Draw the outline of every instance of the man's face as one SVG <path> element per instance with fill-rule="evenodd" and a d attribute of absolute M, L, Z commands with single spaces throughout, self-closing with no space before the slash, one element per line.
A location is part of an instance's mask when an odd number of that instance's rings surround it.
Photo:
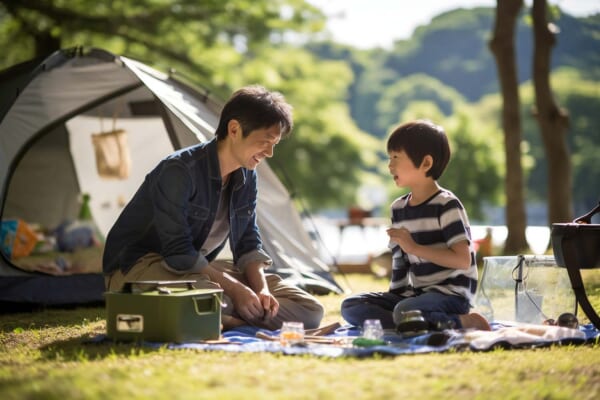
<path fill-rule="evenodd" d="M 237 162 L 243 167 L 251 170 L 255 169 L 262 160 L 266 157 L 272 158 L 275 146 L 281 139 L 281 131 L 279 123 L 268 128 L 261 128 L 253 131 L 247 136 L 239 135 L 233 143 L 233 152 Z"/>

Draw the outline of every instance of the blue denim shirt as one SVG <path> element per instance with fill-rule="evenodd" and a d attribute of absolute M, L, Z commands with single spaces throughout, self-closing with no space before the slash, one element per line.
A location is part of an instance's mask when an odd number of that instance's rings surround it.
<path fill-rule="evenodd" d="M 132 199 L 123 210 L 107 236 L 103 257 L 103 272 L 108 275 L 119 269 L 126 273 L 139 258 L 151 252 L 158 253 L 163 257 L 167 269 L 177 273 L 198 272 L 217 256 L 224 243 L 211 253 L 205 256 L 199 252 L 213 225 L 217 211 L 222 183 L 217 152 L 217 140 L 213 140 L 179 150 L 162 160 L 148 175 Z M 229 208 L 229 220 L 230 226 L 229 241 L 235 265 L 243 271 L 249 263 L 256 261 L 271 263 L 270 257 L 264 252 L 256 220 L 257 188 L 257 171 L 240 168 L 232 173 L 229 184 L 231 188 Z"/>

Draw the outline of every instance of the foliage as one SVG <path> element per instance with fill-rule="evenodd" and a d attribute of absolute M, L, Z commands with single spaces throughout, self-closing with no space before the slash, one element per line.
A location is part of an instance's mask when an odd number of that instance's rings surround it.
<path fill-rule="evenodd" d="M 287 31 L 308 32 L 320 29 L 325 21 L 318 10 L 301 0 L 254 1 L 244 0 L 138 0 L 134 2 L 117 0 L 99 2 L 90 0 L 0 0 L 0 17 L 8 22 L 3 48 L 11 47 L 10 53 L 18 55 L 21 61 L 37 56 L 45 55 L 60 48 L 80 45 L 102 47 L 115 53 L 146 61 L 159 68 L 165 69 L 173 67 L 211 87 L 220 88 L 222 94 L 229 93 L 232 87 L 225 82 L 211 79 L 217 70 L 235 68 L 254 43 L 280 41 Z"/>
<path fill-rule="evenodd" d="M 417 73 L 426 74 L 437 79 L 446 85 L 456 89 L 469 100 L 474 100 L 478 98 L 484 93 L 497 89 L 494 61 L 487 47 L 493 24 L 494 8 L 476 8 L 468 10 L 461 9 L 448 12 L 437 16 L 426 26 L 418 27 L 411 38 L 407 41 L 397 41 L 394 48 L 388 55 L 385 66 L 398 74 L 398 78 Z"/>
<path fill-rule="evenodd" d="M 384 89 L 376 106 L 378 130 L 376 134 L 386 133 L 392 126 L 406 120 L 399 117 L 402 113 L 411 103 L 415 102 L 432 101 L 445 116 L 451 115 L 455 110 L 455 106 L 464 101 L 461 95 L 453 89 L 445 85 L 436 79 L 424 74 L 415 74 L 407 76 Z"/>
<path fill-rule="evenodd" d="M 569 112 L 569 131 L 565 139 L 572 154 L 573 178 L 573 185 L 572 189 L 574 200 L 578 206 L 575 210 L 576 214 L 582 214 L 592 208 L 600 199 L 596 188 L 590 188 L 590 182 L 600 182 L 600 166 L 597 161 L 597 156 L 600 152 L 600 122 L 597 116 L 597 111 L 600 107 L 600 100 L 597 95 L 600 91 L 600 85 L 597 81 L 586 79 L 586 73 L 570 67 L 564 67 L 558 69 L 552 76 L 552 83 L 558 103 Z M 522 87 L 523 114 L 527 116 L 524 120 L 524 138 L 527 142 L 535 162 L 528 178 L 528 186 L 530 190 L 530 198 L 541 200 L 547 196 L 547 185 L 552 184 L 547 175 L 547 165 L 549 161 L 545 155 L 537 125 L 530 111 L 534 103 L 531 85 L 527 83 Z"/>
<path fill-rule="evenodd" d="M 385 67 L 395 72 L 398 79 L 410 74 L 421 73 L 429 75 L 454 88 L 470 101 L 475 101 L 484 95 L 498 91 L 496 70 L 493 58 L 488 48 L 494 21 L 495 8 L 473 8 L 452 10 L 434 17 L 429 24 L 417 28 L 410 39 L 396 42 L 394 49 L 388 55 L 385 62 Z M 553 22 L 560 31 L 553 53 L 552 69 L 562 66 L 572 66 L 587 73 L 589 78 L 598 78 L 600 56 L 597 50 L 598 34 L 600 27 L 600 14 L 585 18 L 576 18 L 565 13 L 559 13 L 557 19 Z M 532 34 L 528 16 L 529 10 L 524 8 L 522 17 L 518 22 L 516 35 L 518 80 L 522 83 L 531 80 L 531 56 L 533 52 Z"/>
<path fill-rule="evenodd" d="M 453 152 L 447 170 L 440 180 L 441 184 L 457 194 L 468 211 L 470 220 L 488 221 L 482 208 L 483 204 L 497 204 L 504 188 L 501 174 L 503 162 L 503 152 L 494 151 L 502 146 L 502 133 L 489 124 L 483 124 L 477 125 L 473 119 L 469 118 L 469 107 L 465 107 L 443 122 L 448 134 Z"/>
<path fill-rule="evenodd" d="M 305 0 L 109 0 L 101 2 L 85 0 L 0 0 L 0 45 L 4 50 L 0 69 L 57 48 L 81 45 L 99 47 L 143 61 L 163 71 L 174 67 L 184 76 L 207 87 L 222 99 L 242 84 L 259 83 L 284 93 L 294 106 L 296 127 L 292 136 L 279 145 L 271 165 L 296 196 L 300 194 L 314 211 L 331 206 L 344 207 L 354 202 L 358 186 L 366 180 L 387 186 L 391 197 L 398 191 L 388 181 L 384 139 L 392 126 L 417 114 L 444 125 L 455 149 L 453 159 L 441 182 L 456 192 L 477 216 L 483 204 L 502 204 L 502 152 L 496 70 L 488 45 L 493 25 L 494 8 L 457 9 L 438 15 L 428 24 L 417 28 L 410 39 L 397 41 L 392 50 L 360 50 L 330 42 L 310 41 L 311 35 L 322 31 L 326 17 Z M 600 14 L 577 19 L 553 7 L 553 22 L 560 31 L 552 56 L 553 82 L 559 104 L 569 110 L 571 125 L 568 141 L 573 152 L 575 213 L 597 203 L 597 189 L 588 183 L 600 180 L 596 156 L 598 152 L 598 78 L 600 74 L 599 41 Z M 532 32 L 526 8 L 517 28 L 517 65 L 523 93 L 524 163 L 527 175 L 528 201 L 543 201 L 547 192 L 546 160 L 537 126 L 529 116 L 532 103 L 530 93 Z"/>
<path fill-rule="evenodd" d="M 341 45 L 331 42 L 313 42 L 305 46 L 308 50 L 317 55 L 320 59 L 341 61 L 347 64 L 353 71 L 354 78 L 349 88 L 346 100 L 350 107 L 351 115 L 361 129 L 375 136 L 381 137 L 385 136 L 378 127 L 376 105 L 388 84 L 392 84 L 396 78 L 396 73 L 390 70 L 386 70 L 383 63 L 388 54 L 381 49 L 365 51 L 357 50 L 345 45 Z"/>
<path fill-rule="evenodd" d="M 417 28 L 410 39 L 397 41 L 391 51 L 382 54 L 380 50 L 351 52 L 345 60 L 359 72 L 353 85 L 356 89 L 348 100 L 352 106 L 352 115 L 359 127 L 378 137 L 384 137 L 406 109 L 422 106 L 426 102 L 432 102 L 436 106 L 421 115 L 432 119 L 441 117 L 433 109 L 442 110 L 445 118 L 468 106 L 469 110 L 464 117 L 472 133 L 467 137 L 487 141 L 487 134 L 492 138 L 482 149 L 475 144 L 472 151 L 486 151 L 482 156 L 502 157 L 503 140 L 499 139 L 501 110 L 497 95 L 498 87 L 495 64 L 488 45 L 493 25 L 494 8 L 476 8 L 467 10 L 452 10 L 434 17 L 429 24 Z M 600 64 L 598 48 L 600 21 L 600 14 L 584 18 L 575 18 L 554 8 L 555 26 L 560 30 L 552 56 L 552 82 L 559 105 L 567 109 L 572 119 L 568 139 L 573 161 L 575 213 L 591 208 L 598 200 L 597 190 L 585 182 L 597 181 L 597 164 L 592 161 L 593 154 L 598 153 L 597 125 L 598 91 L 597 84 Z M 522 93 L 523 136 L 523 165 L 526 175 L 528 202 L 545 202 L 548 183 L 546 168 L 547 162 L 538 126 L 531 117 L 532 97 L 530 88 L 532 53 L 532 32 L 526 8 L 517 26 L 517 70 Z M 469 175 L 480 187 L 477 196 L 480 202 L 491 204 L 503 204 L 503 196 L 496 193 L 504 173 L 502 165 L 489 169 L 476 164 L 467 169 L 461 164 L 461 171 Z M 341 53 L 332 45 L 317 47 L 319 56 L 330 59 L 339 59 Z M 472 191 L 465 188 L 465 193 L 457 193 L 468 202 Z M 457 186 L 460 192 L 464 181 Z M 561 72 L 569 68 L 570 73 Z"/>
<path fill-rule="evenodd" d="M 322 61 L 303 50 L 284 45 L 285 35 L 292 31 L 298 34 L 320 30 L 324 21 L 321 13 L 303 0 L 258 1 L 238 0 L 221 1 L 169 0 L 150 0 L 97 2 L 89 0 L 25 1 L 19 2 L 0 0 L 0 17 L 8 23 L 3 29 L 11 40 L 8 61 L 22 60 L 60 48 L 78 45 L 101 47 L 118 54 L 142 60 L 162 70 L 176 68 L 180 75 L 211 89 L 223 100 L 240 85 L 257 83 L 282 92 L 295 108 L 295 129 L 293 135 L 278 147 L 273 163 L 275 172 L 305 196 L 310 206 L 321 207 L 354 202 L 355 193 L 360 177 L 373 161 L 369 153 L 378 147 L 375 140 L 358 129 L 352 119 L 345 102 L 348 88 L 353 79 L 352 72 L 341 62 Z M 49 39 L 55 46 L 40 47 Z"/>

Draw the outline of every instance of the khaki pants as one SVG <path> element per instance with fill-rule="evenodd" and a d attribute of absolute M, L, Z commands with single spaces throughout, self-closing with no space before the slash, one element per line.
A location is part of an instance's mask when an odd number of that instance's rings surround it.
<path fill-rule="evenodd" d="M 266 274 L 266 279 L 269 290 L 279 303 L 279 312 L 272 320 L 251 324 L 263 328 L 271 330 L 279 329 L 284 321 L 299 321 L 304 323 L 305 330 L 318 328 L 324 313 L 324 308 L 316 298 L 295 286 L 284 283 L 279 275 L 271 274 Z M 163 259 L 158 253 L 150 253 L 140 258 L 126 275 L 119 270 L 110 275 L 105 276 L 105 283 L 108 291 L 121 291 L 125 282 L 132 281 L 165 280 L 191 280 L 195 281 L 194 287 L 198 289 L 221 288 L 217 283 L 210 281 L 208 275 L 199 273 L 191 273 L 179 275 L 166 270 L 161 264 Z M 220 261 L 213 261 L 212 266 L 226 272 L 243 283 L 247 285 L 248 283 L 244 275 L 234 269 L 232 262 Z M 222 311 L 222 315 L 230 315 L 241 319 L 234 310 L 231 299 L 224 294 L 223 299 L 224 307 Z"/>

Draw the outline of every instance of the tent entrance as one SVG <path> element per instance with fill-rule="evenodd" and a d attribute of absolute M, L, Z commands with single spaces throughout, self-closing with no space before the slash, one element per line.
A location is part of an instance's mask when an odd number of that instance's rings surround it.
<path fill-rule="evenodd" d="M 10 180 L 2 220 L 18 220 L 36 231 L 39 241 L 31 253 L 17 257 L 5 251 L 5 255 L 14 265 L 27 271 L 38 271 L 54 275 L 82 273 L 101 273 L 102 246 L 88 238 L 90 230 L 80 224 L 77 219 L 84 193 L 90 195 L 89 205 L 98 239 L 104 237 L 147 173 L 164 157 L 174 150 L 160 113 L 160 104 L 147 89 L 143 88 L 124 96 L 110 101 L 72 118 L 43 135 L 31 144 L 18 163 Z M 107 179 L 98 173 L 92 135 L 114 127 L 125 132 L 131 162 L 128 175 L 119 179 Z M 57 246 L 61 240 L 71 241 L 66 252 L 64 246 Z"/>

